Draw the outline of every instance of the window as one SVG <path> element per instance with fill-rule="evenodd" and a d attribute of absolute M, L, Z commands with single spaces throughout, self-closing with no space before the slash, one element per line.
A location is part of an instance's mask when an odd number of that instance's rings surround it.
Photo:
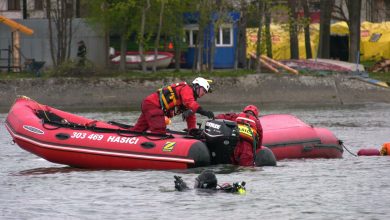
<path fill-rule="evenodd" d="M 34 3 L 34 9 L 37 10 L 43 10 L 43 0 L 35 0 Z"/>
<path fill-rule="evenodd" d="M 20 7 L 20 0 L 8 0 L 8 10 L 18 10 L 22 9 Z"/>
<path fill-rule="evenodd" d="M 221 26 L 217 31 L 216 36 L 216 46 L 224 47 L 225 46 L 233 46 L 233 30 L 231 25 L 223 25 L 225 26 Z"/>
<path fill-rule="evenodd" d="M 185 42 L 188 43 L 189 48 L 190 47 L 194 47 L 196 45 L 198 37 L 198 27 L 193 27 L 191 28 L 187 28 L 185 31 L 186 39 L 185 37 Z"/>

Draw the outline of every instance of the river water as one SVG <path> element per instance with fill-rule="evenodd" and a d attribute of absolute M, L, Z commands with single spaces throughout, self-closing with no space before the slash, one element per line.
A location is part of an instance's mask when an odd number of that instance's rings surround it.
<path fill-rule="evenodd" d="M 48 162 L 29 153 L 12 144 L 10 136 L 4 126 L 5 114 L 0 114 L 0 142 L 1 146 L 0 163 L 0 219 L 170 219 L 332 219 L 389 219 L 390 157 L 356 157 L 345 151 L 342 159 L 307 159 L 278 161 L 277 167 L 264 167 L 248 168 L 225 165 L 208 167 L 216 172 L 219 183 L 242 181 L 246 181 L 247 194 L 243 195 L 204 192 L 193 190 L 182 192 L 174 191 L 173 175 L 180 175 L 189 185 L 193 185 L 193 180 L 204 168 L 176 171 L 142 171 L 88 170 L 76 169 Z M 390 141 L 390 105 L 380 104 L 369 105 L 315 108 L 305 109 L 289 108 L 265 109 L 261 114 L 282 113 L 289 113 L 297 116 L 307 123 L 328 128 L 342 140 L 351 152 L 356 153 L 360 148 L 371 147 L 379 148 L 382 143 Z M 77 113 L 90 118 L 105 120 L 113 120 L 127 123 L 135 121 L 140 112 Z M 184 128 L 184 124 L 177 117 L 172 125 L 175 130 Z"/>

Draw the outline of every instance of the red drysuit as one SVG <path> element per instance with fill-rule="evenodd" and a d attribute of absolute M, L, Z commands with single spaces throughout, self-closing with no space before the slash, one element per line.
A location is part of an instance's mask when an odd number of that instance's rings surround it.
<path fill-rule="evenodd" d="M 142 112 L 136 124 L 131 130 L 141 132 L 148 130 L 155 133 L 165 133 L 166 131 L 165 116 L 170 117 L 170 118 L 181 113 L 186 110 L 190 110 L 194 113 L 186 117 L 187 126 L 188 130 L 196 128 L 196 118 L 195 113 L 200 106 L 196 101 L 192 87 L 188 85 L 184 82 L 178 83 L 165 87 L 154 93 L 146 97 L 143 101 L 141 107 Z M 165 94 L 167 99 L 163 101 L 162 94 Z M 169 98 L 173 98 L 174 95 L 174 100 L 168 100 Z"/>
<path fill-rule="evenodd" d="M 253 142 L 241 137 L 238 143 L 231 158 L 232 164 L 243 166 L 254 166 L 254 154 L 253 156 L 254 151 Z M 262 145 L 263 131 L 259 119 L 253 116 L 243 112 L 238 114 L 232 113 L 220 114 L 215 117 L 218 119 L 222 119 L 234 121 L 238 122 L 246 118 L 251 122 L 250 125 L 257 133 L 257 140 L 256 149 L 260 148 Z"/>

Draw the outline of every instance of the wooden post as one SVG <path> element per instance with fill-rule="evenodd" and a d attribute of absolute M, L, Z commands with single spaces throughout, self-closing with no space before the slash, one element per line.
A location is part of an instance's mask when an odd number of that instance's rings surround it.
<path fill-rule="evenodd" d="M 21 60 L 19 48 L 20 48 L 20 32 L 17 30 L 16 30 L 12 32 L 12 57 L 13 57 L 12 61 L 13 71 L 16 72 L 20 72 L 21 68 Z"/>
<path fill-rule="evenodd" d="M 274 68 L 273 66 L 269 64 L 264 60 L 261 58 L 259 60 L 262 65 L 268 69 L 269 69 L 274 72 L 276 73 L 280 73 L 278 69 Z"/>
<path fill-rule="evenodd" d="M 282 68 L 290 72 L 295 74 L 299 74 L 300 73 L 296 70 L 289 67 L 288 66 L 281 63 L 266 56 L 262 55 L 261 54 L 261 58 L 265 60 Z"/>
<path fill-rule="evenodd" d="M 249 53 L 252 58 L 254 59 L 258 59 L 261 65 L 262 65 L 268 69 L 276 73 L 280 73 L 278 69 L 274 68 L 271 64 L 267 63 L 265 60 L 260 57 L 261 58 L 257 58 L 257 56 L 253 53 Z"/>

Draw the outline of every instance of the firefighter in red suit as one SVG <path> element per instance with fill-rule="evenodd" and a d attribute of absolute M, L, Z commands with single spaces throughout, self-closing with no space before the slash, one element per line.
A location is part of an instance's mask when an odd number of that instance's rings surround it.
<path fill-rule="evenodd" d="M 191 130 L 196 130 L 196 118 L 195 113 L 201 114 L 210 118 L 214 118 L 213 112 L 204 110 L 198 103 L 196 100 L 211 91 L 209 81 L 203 78 L 197 77 L 190 86 L 185 82 L 176 83 L 162 88 L 148 96 L 143 101 L 141 107 L 141 114 L 136 124 L 131 130 L 141 132 L 148 130 L 154 133 L 166 134 L 166 130 L 165 115 L 169 118 L 181 114 L 186 121 L 188 130 L 191 135 Z"/>
<path fill-rule="evenodd" d="M 262 146 L 263 130 L 260 122 L 258 118 L 259 114 L 259 111 L 257 107 L 253 105 L 249 105 L 244 108 L 243 112 L 238 114 L 234 113 L 230 113 L 222 114 L 216 116 L 217 119 L 224 119 L 234 121 L 236 121 L 238 125 L 240 133 L 240 139 L 237 145 L 231 158 L 232 164 L 243 166 L 254 166 L 254 157 L 256 150 Z"/>

